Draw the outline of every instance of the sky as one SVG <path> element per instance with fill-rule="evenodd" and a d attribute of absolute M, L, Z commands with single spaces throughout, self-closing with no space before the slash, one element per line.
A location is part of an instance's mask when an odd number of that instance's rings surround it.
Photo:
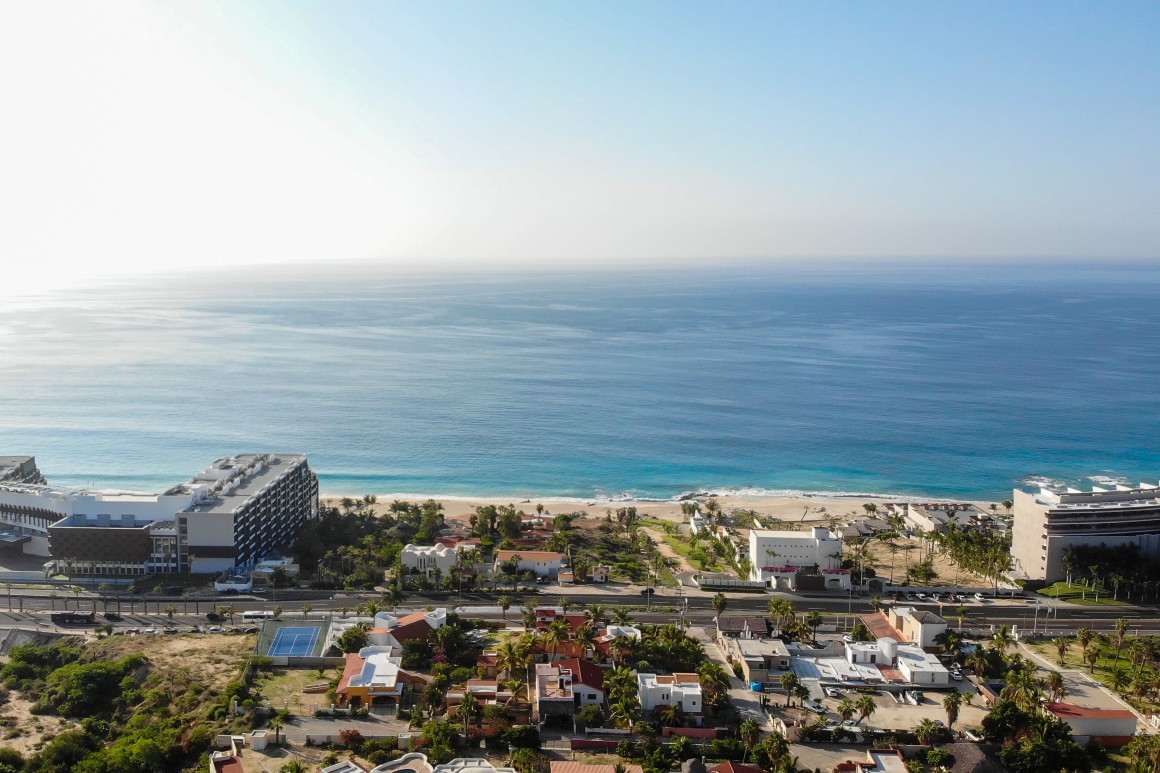
<path fill-rule="evenodd" d="M 1016 3 L 370 2 L 203 2 L 0 3 L 0 259 L 9 293 L 33 292 L 123 276 L 267 263 L 372 260 L 403 268 L 701 263 L 819 258 L 969 260 L 1069 257 L 1094 260 L 1160 259 L 1160 5 L 1153 3 Z"/>

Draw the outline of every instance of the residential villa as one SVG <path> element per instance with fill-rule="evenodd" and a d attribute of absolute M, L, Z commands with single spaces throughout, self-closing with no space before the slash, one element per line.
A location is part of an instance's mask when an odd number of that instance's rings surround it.
<path fill-rule="evenodd" d="M 437 570 L 445 576 L 459 563 L 459 545 L 453 546 L 438 544 L 427 546 L 412 544 L 408 544 L 403 549 L 400 555 L 400 559 L 403 565 L 408 571 L 430 575 L 433 571 Z"/>
<path fill-rule="evenodd" d="M 557 577 L 568 557 L 563 554 L 552 551 L 528 550 L 498 550 L 495 554 L 494 571 L 498 574 L 502 572 L 502 565 L 515 560 L 518 573 L 531 572 L 539 577 Z"/>
<path fill-rule="evenodd" d="M 746 684 L 760 683 L 765 684 L 777 682 L 784 673 L 791 670 L 791 655 L 786 644 L 779 639 L 757 639 L 738 638 L 723 640 L 721 645 L 726 658 L 732 663 L 741 665 L 743 679 Z"/>
<path fill-rule="evenodd" d="M 842 540 L 824 527 L 815 527 L 807 531 L 777 531 L 762 529 L 751 529 L 749 535 L 749 556 L 753 568 L 750 579 L 769 583 L 773 587 L 787 587 L 791 577 L 803 571 L 818 573 L 827 570 L 839 570 L 841 566 Z M 836 575 L 825 580 L 825 588 L 841 586 L 841 578 Z"/>
<path fill-rule="evenodd" d="M 659 675 L 647 673 L 638 673 L 638 697 L 642 711 L 651 711 L 666 706 L 675 705 L 681 708 L 685 714 L 695 719 L 697 727 L 702 724 L 703 696 L 699 675 L 693 673 L 678 673 L 670 675 Z"/>
<path fill-rule="evenodd" d="M 335 705 L 341 708 L 377 705 L 392 703 L 397 704 L 403 693 L 405 681 L 400 678 L 402 658 L 392 656 L 393 648 L 368 646 L 355 653 L 347 654 L 344 670 L 335 692 Z"/>
<path fill-rule="evenodd" d="M 902 606 L 894 606 L 862 617 L 863 622 L 876 638 L 888 637 L 896 641 L 914 644 L 925 649 L 933 649 L 937 647 L 936 639 L 947 630 L 948 625 L 946 620 L 933 612 Z"/>
<path fill-rule="evenodd" d="M 586 660 L 575 658 L 570 658 L 553 663 L 536 665 L 533 712 L 533 721 L 540 722 L 551 716 L 572 716 L 579 707 L 586 705 L 602 706 L 605 702 L 604 683 L 604 669 Z"/>

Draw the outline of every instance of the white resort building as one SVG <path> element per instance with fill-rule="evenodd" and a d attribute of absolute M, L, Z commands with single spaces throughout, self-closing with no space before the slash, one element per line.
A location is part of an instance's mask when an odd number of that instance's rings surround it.
<path fill-rule="evenodd" d="M 651 711 L 663 706 L 675 705 L 680 707 L 687 715 L 701 715 L 703 694 L 699 676 L 694 673 L 678 673 L 670 675 L 659 675 L 640 672 L 638 676 L 638 695 L 642 711 Z M 698 716 L 697 721 L 698 727 L 701 720 Z"/>
<path fill-rule="evenodd" d="M 459 551 L 461 547 L 472 547 L 468 545 L 457 545 L 453 547 L 442 544 L 427 546 L 412 544 L 407 544 L 401 552 L 400 559 L 403 565 L 410 571 L 418 572 L 429 575 L 437 568 L 444 576 L 459 563 Z"/>
<path fill-rule="evenodd" d="M 13 481 L 42 478 L 28 470 L 28 464 L 0 466 L 6 473 L 0 484 L 0 528 L 3 542 L 28 554 L 54 558 L 52 570 L 72 575 L 121 576 L 173 573 L 220 573 L 236 568 L 252 568 L 260 559 L 291 547 L 299 529 L 318 514 L 318 481 L 303 454 L 255 453 L 220 459 L 187 481 L 158 494 L 53 487 L 45 484 Z"/>
<path fill-rule="evenodd" d="M 1068 547 L 1076 545 L 1113 547 L 1131 543 L 1137 545 L 1144 556 L 1160 556 L 1160 486 L 1141 484 L 1137 487 L 1117 486 L 1111 489 L 1093 487 L 1090 492 L 1069 488 L 1060 490 L 1042 489 L 1034 494 L 1018 490 L 1013 491 L 1014 514 L 1012 554 L 1014 575 L 1030 580 L 1051 583 L 1067 578 L 1062 559 Z"/>
<path fill-rule="evenodd" d="M 824 527 L 815 527 L 808 531 L 778 531 L 762 529 L 751 529 L 749 535 L 749 559 L 752 565 L 752 574 L 750 579 L 775 584 L 778 576 L 799 570 L 820 571 L 837 570 L 841 567 L 842 545 L 840 538 Z"/>

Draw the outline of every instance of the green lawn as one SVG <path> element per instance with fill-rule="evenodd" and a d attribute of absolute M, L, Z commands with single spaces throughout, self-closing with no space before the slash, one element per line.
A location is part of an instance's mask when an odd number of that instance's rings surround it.
<path fill-rule="evenodd" d="M 1112 690 L 1111 675 L 1117 662 L 1114 647 L 1109 647 L 1102 650 L 1093 673 L 1089 664 L 1083 660 L 1079 642 L 1073 639 L 1062 667 L 1080 670 L 1092 676 Z M 1160 711 L 1160 705 L 1130 694 L 1132 688 L 1130 684 L 1125 693 L 1117 693 L 1140 711 L 1151 714 Z M 1055 666 L 1059 665 L 1058 653 L 1054 645 L 1049 642 L 1039 642 L 1026 645 Z M 1129 647 L 1134 637 L 1128 636 L 1125 640 L 1125 645 L 1119 657 L 1118 667 L 1131 677 L 1137 669 L 1131 663 L 1128 655 Z M 1099 646 L 1094 642 L 1089 644 L 1089 648 Z"/>
<path fill-rule="evenodd" d="M 1125 606 L 1129 602 L 1114 599 L 1112 595 L 1105 590 L 1101 591 L 1097 598 L 1090 588 L 1077 584 L 1070 585 L 1061 581 L 1040 591 L 1040 594 L 1078 605 Z"/>

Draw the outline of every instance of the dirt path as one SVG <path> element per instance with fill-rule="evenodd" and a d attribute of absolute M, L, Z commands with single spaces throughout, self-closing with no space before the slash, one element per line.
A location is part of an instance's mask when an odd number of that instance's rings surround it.
<path fill-rule="evenodd" d="M 687 571 L 694 572 L 698 571 L 689 563 L 687 559 L 675 551 L 664 539 L 664 535 L 652 529 L 645 527 L 639 527 L 653 542 L 661 554 L 667 558 L 673 559 L 678 563 L 679 571 Z"/>

